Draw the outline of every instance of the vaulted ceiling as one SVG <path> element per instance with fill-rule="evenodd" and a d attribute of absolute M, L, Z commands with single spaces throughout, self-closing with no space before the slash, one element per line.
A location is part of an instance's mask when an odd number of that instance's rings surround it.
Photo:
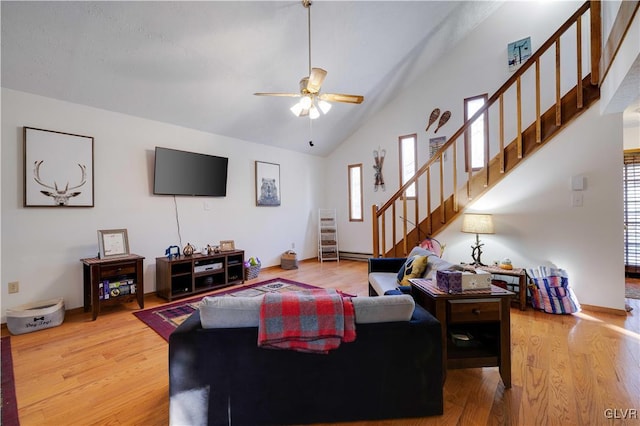
<path fill-rule="evenodd" d="M 410 89 L 412 82 L 443 54 L 501 5 L 500 1 L 314 1 L 311 10 L 311 46 L 312 66 L 326 69 L 328 74 L 322 88 L 324 92 L 365 95 L 362 105 L 335 104 L 328 114 L 312 121 L 294 116 L 289 110 L 296 98 L 254 97 L 253 92 L 298 92 L 298 81 L 308 73 L 307 10 L 297 1 L 112 2 L 2 2 L 2 69 L 3 87 L 250 141 L 321 156 L 328 154 L 400 92 Z"/>

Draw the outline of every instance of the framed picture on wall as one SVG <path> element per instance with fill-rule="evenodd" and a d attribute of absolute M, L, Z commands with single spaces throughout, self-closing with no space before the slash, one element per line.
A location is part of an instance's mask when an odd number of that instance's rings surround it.
<path fill-rule="evenodd" d="M 442 136 L 440 137 L 430 138 L 429 141 L 429 158 L 433 157 L 436 152 L 446 143 L 446 136 Z M 443 156 L 446 161 L 446 151 L 443 155 Z"/>
<path fill-rule="evenodd" d="M 520 67 L 532 54 L 531 45 L 531 37 L 525 38 L 508 44 L 508 64 L 510 72 L 514 71 Z"/>
<path fill-rule="evenodd" d="M 27 127 L 23 127 L 24 160 L 24 207 L 94 207 L 93 151 L 94 139 L 92 137 Z"/>
<path fill-rule="evenodd" d="M 259 206 L 280 206 L 281 202 L 280 183 L 280 168 L 279 164 L 256 161 L 255 164 L 255 175 L 256 205 Z"/>

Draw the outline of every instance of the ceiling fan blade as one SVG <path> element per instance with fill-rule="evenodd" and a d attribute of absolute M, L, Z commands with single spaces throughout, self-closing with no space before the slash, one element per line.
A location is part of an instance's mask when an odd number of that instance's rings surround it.
<path fill-rule="evenodd" d="M 308 92 L 313 93 L 318 93 L 327 74 L 326 70 L 319 68 L 312 68 L 310 75 L 308 79 L 306 88 Z"/>
<path fill-rule="evenodd" d="M 319 95 L 319 99 L 331 102 L 338 102 L 358 104 L 362 103 L 364 101 L 364 97 L 360 95 L 342 94 L 331 94 L 327 93 Z"/>
<path fill-rule="evenodd" d="M 298 97 L 302 96 L 298 93 L 254 93 L 254 95 L 259 96 L 268 96 L 287 97 Z"/>

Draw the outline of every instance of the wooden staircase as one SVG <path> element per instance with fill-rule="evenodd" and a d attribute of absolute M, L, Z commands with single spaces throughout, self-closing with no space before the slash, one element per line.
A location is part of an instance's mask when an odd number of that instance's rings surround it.
<path fill-rule="evenodd" d="M 549 142 L 566 126 L 585 111 L 599 99 L 599 63 L 601 43 L 600 2 L 585 2 L 488 100 L 472 117 L 467 120 L 431 158 L 381 207 L 372 206 L 373 240 L 373 257 L 403 257 L 418 243 L 427 236 L 435 236 L 452 222 L 468 205 L 493 187 L 536 151 Z M 485 165 L 479 169 L 468 167 L 469 159 L 463 154 L 470 151 L 466 136 L 475 120 L 484 120 L 485 144 L 484 151 Z M 561 61 L 561 38 L 564 34 L 563 42 L 570 36 L 575 37 L 575 63 L 570 67 Z M 590 50 L 587 58 L 591 64 L 590 69 L 583 73 L 583 21 L 590 22 Z M 574 87 L 561 94 L 563 71 L 575 67 Z M 522 124 L 528 106 L 533 119 L 525 129 Z M 404 193 L 411 185 L 415 185 L 415 198 L 408 199 Z M 548 82 L 549 74 L 555 75 L 555 81 L 545 85 L 549 89 L 545 92 L 540 81 Z M 515 135 L 506 143 L 505 131 L 510 125 Z M 551 72 L 542 73 L 543 64 L 553 63 Z M 506 104 L 508 109 L 513 115 L 504 112 Z M 522 92 L 532 94 L 528 99 Z M 543 99 L 550 100 L 543 107 Z"/>

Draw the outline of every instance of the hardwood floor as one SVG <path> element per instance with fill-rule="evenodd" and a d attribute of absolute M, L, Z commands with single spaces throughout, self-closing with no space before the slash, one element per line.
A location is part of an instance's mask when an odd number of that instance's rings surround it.
<path fill-rule="evenodd" d="M 573 425 L 640 425 L 640 300 L 627 299 L 634 309 L 626 316 L 586 312 L 564 316 L 512 308 L 512 389 L 504 390 L 497 368 L 450 370 L 444 388 L 444 416 L 376 422 L 357 422 L 350 425 L 545 425 L 550 424 Z M 89 314 L 76 310 L 68 312 L 64 323 L 57 328 L 11 337 L 20 425 L 163 425 L 168 423 L 168 343 L 131 314 L 138 308 L 135 303 L 107 308 L 94 322 Z M 263 270 L 254 282 L 277 277 L 282 277 L 364 296 L 367 292 L 367 265 L 363 262 L 345 261 L 320 263 L 313 260 L 300 263 L 300 269 L 288 271 L 276 267 Z M 144 307 L 152 307 L 166 302 L 150 294 Z"/>

